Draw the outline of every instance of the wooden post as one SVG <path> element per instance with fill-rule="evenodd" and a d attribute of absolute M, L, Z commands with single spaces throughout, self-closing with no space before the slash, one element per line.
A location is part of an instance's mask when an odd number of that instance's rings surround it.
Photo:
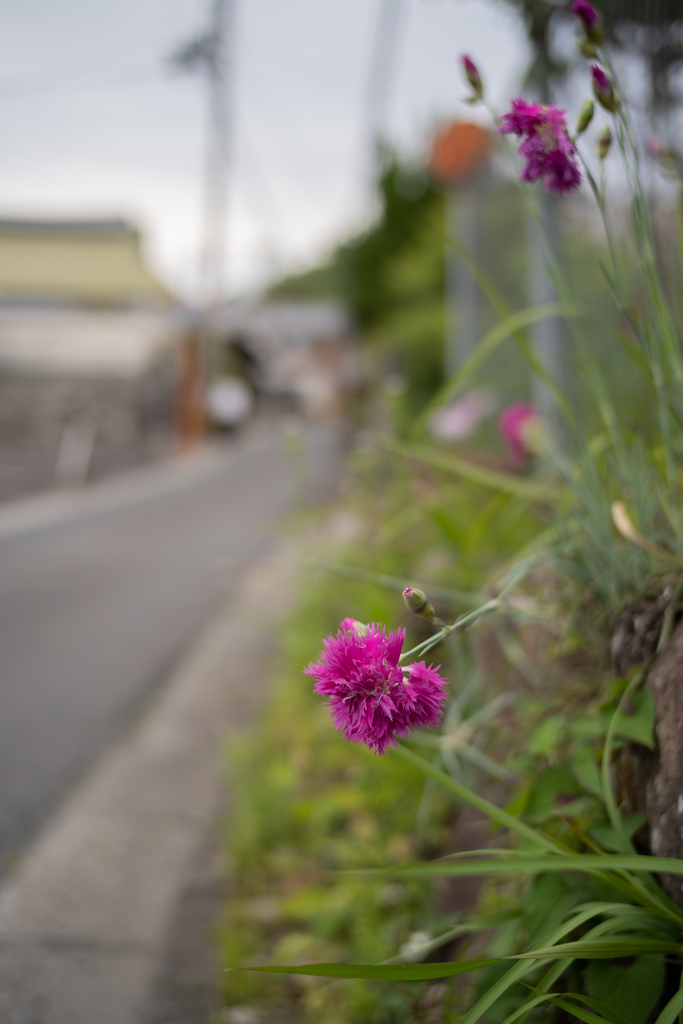
<path fill-rule="evenodd" d="M 174 422 L 175 444 L 178 451 L 186 451 L 202 444 L 205 432 L 204 389 L 204 346 L 200 328 L 194 327 L 186 332 L 179 341 L 176 350 L 175 371 Z"/>

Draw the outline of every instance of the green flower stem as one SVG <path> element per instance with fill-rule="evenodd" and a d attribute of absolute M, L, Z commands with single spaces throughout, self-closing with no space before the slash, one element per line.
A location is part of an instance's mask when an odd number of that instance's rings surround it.
<path fill-rule="evenodd" d="M 611 780 L 611 758 L 613 743 L 619 718 L 625 705 L 644 678 L 647 666 L 645 664 L 632 678 L 622 696 L 610 722 L 606 737 L 601 768 L 601 777 L 603 798 L 610 822 L 618 838 L 623 852 L 629 854 L 634 852 L 633 846 L 625 832 L 622 816 L 617 807 Z"/>
<path fill-rule="evenodd" d="M 479 622 L 481 618 L 499 609 L 508 595 L 522 580 L 528 573 L 540 556 L 540 552 L 530 556 L 519 563 L 501 581 L 504 585 L 497 597 L 490 600 L 472 612 L 464 615 L 459 618 L 451 625 L 444 628 L 438 633 L 400 656 L 399 663 L 410 657 L 415 657 L 425 653 L 450 634 L 469 625 L 474 625 Z"/>
<path fill-rule="evenodd" d="M 494 598 L 474 611 L 462 616 L 451 625 L 443 628 L 436 634 L 409 651 L 403 653 L 398 660 L 401 662 L 410 657 L 415 657 L 428 651 L 447 636 L 471 623 L 477 622 L 484 616 L 497 609 L 500 605 L 500 598 Z"/>

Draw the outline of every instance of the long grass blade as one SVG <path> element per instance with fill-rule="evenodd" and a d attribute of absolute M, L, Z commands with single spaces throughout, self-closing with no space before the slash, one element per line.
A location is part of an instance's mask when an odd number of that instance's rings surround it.
<path fill-rule="evenodd" d="M 655 1024 L 673 1024 L 683 1009 L 683 989 L 680 989 L 669 1001 L 656 1019 Z"/>
<path fill-rule="evenodd" d="M 453 474 L 483 487 L 512 494 L 531 501 L 546 503 L 555 503 L 567 494 L 564 489 L 527 478 L 492 470 L 475 464 L 452 453 L 443 454 L 421 445 L 408 445 L 392 440 L 387 442 L 387 447 L 396 454 L 406 458 L 416 460 Z"/>
<path fill-rule="evenodd" d="M 560 848 L 548 837 L 526 826 L 526 838 L 532 831 L 537 845 L 544 844 L 554 855 L 531 856 L 527 855 L 479 857 L 468 860 L 447 860 L 371 869 L 362 873 L 387 874 L 404 877 L 472 876 L 504 874 L 532 874 L 550 872 L 618 872 L 629 871 L 683 875 L 683 860 L 643 855 L 603 854 L 579 854 L 567 856 L 559 852 Z M 496 807 L 498 824 L 503 824 L 502 816 L 511 817 Z M 516 819 L 512 819 L 518 827 L 525 825 Z M 507 820 L 503 827 L 513 828 Z M 482 811 L 493 818 L 492 814 L 480 807 Z M 461 785 L 450 780 L 457 787 Z M 521 834 L 521 828 L 514 829 Z"/>
<path fill-rule="evenodd" d="M 586 1024 L 613 1024 L 611 1017 L 603 1017 L 566 1000 L 555 997 L 551 1000 L 553 1004 L 569 1013 Z"/>
<path fill-rule="evenodd" d="M 399 981 L 410 981 L 431 980 L 460 975 L 498 963 L 501 959 L 481 959 L 483 960 L 419 964 L 379 965 L 345 964 L 324 963 L 293 966 L 272 965 L 267 966 L 230 968 L 231 971 L 256 971 L 268 973 L 287 974 L 335 978 Z"/>
<path fill-rule="evenodd" d="M 527 308 L 508 315 L 481 338 L 474 350 L 459 369 L 438 392 L 421 415 L 420 420 L 424 421 L 432 412 L 456 396 L 465 386 L 485 360 L 507 339 L 517 336 L 522 329 L 547 319 L 568 316 L 580 315 L 577 310 L 570 309 L 559 303 L 552 303 Z M 555 382 L 544 380 L 558 395 L 561 406 L 566 406 L 565 401 Z"/>

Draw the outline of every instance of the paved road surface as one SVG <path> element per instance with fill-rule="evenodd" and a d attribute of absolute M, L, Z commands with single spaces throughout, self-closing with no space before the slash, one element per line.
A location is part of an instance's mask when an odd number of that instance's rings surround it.
<path fill-rule="evenodd" d="M 159 467 L 99 485 L 75 497 L 55 497 L 0 512 L 0 866 L 20 853 L 58 802 L 106 744 L 130 721 L 221 598 L 223 587 L 235 581 L 244 562 L 265 552 L 278 520 L 300 502 L 304 488 L 302 466 L 305 461 L 319 491 L 325 489 L 339 463 L 339 432 L 331 427 L 311 430 L 297 459 L 285 455 L 276 425 L 263 425 L 242 440 L 186 464 Z"/>

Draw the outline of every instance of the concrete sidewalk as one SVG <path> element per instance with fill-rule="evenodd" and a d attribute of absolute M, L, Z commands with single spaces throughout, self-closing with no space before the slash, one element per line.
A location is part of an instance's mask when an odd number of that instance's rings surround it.
<path fill-rule="evenodd" d="M 213 619 L 141 718 L 100 760 L 54 816 L 34 846 L 0 888 L 0 1020 L 5 1024 L 144 1024 L 152 1019 L 155 987 L 162 968 L 169 930 L 203 842 L 222 812 L 225 787 L 221 740 L 247 723 L 258 704 L 276 649 L 273 628 L 291 604 L 298 547 L 285 544 L 248 570 L 229 603 Z"/>

